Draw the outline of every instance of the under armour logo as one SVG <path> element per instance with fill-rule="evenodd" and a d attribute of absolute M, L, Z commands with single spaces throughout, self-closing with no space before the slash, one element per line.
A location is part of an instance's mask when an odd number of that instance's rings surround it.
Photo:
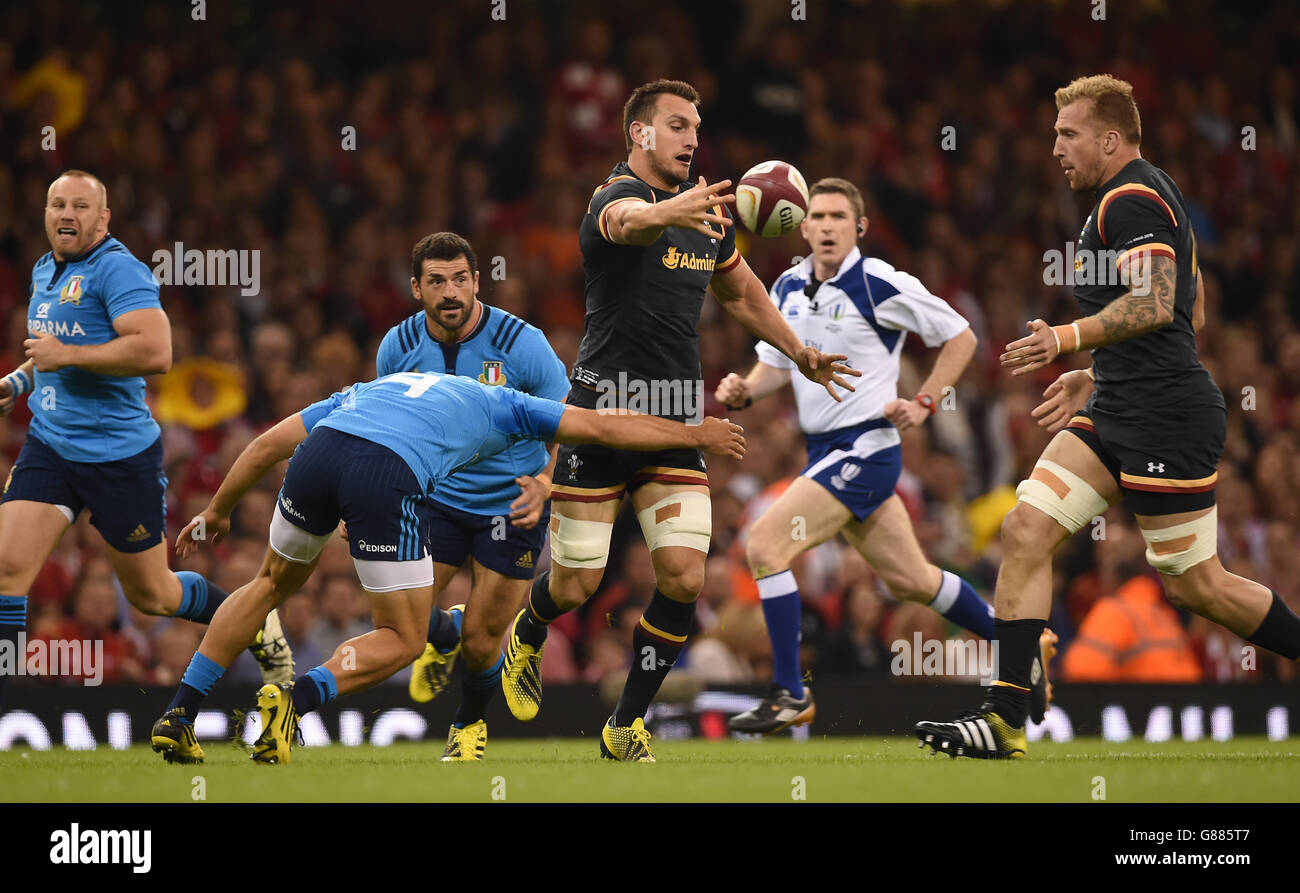
<path fill-rule="evenodd" d="M 1164 473 L 1165 469 L 1164 463 L 1148 462 L 1148 473 Z"/>

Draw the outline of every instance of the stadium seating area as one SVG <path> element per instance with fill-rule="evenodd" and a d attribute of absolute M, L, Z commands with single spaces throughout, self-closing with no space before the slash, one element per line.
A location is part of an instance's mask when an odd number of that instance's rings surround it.
<path fill-rule="evenodd" d="M 509 1 L 507 22 L 492 22 L 483 2 L 408 3 L 406 15 L 372 16 L 363 3 L 323 2 L 300 12 L 256 3 L 207 5 L 212 21 L 179 23 L 189 5 L 154 4 L 141 28 L 116 25 L 106 4 L 98 17 L 16 4 L 0 13 L 0 125 L 8 158 L 0 168 L 0 342 L 6 371 L 21 360 L 30 265 L 48 249 L 40 212 L 49 180 L 69 166 L 95 171 L 108 185 L 114 233 L 147 263 L 158 248 L 260 250 L 261 293 L 242 297 L 238 288 L 164 286 L 175 341 L 173 372 L 151 382 L 152 403 L 164 425 L 172 534 L 203 505 L 240 449 L 265 425 L 373 372 L 374 349 L 387 328 L 416 309 L 408 290 L 410 246 L 424 233 L 455 229 L 475 245 L 483 272 L 482 298 L 538 324 L 570 366 L 582 334 L 583 280 L 576 231 L 589 192 L 624 155 L 620 108 L 631 87 L 661 75 L 692 81 L 705 97 L 695 173 L 715 181 L 771 157 L 794 162 L 810 180 L 833 174 L 859 183 L 869 203 L 866 249 L 913 273 L 971 320 L 981 345 L 948 410 L 905 440 L 903 494 L 927 552 L 991 596 L 999 521 L 1047 438 L 1027 415 L 1057 370 L 1029 382 L 1000 373 L 996 357 L 1032 317 L 1068 321 L 1074 305 L 1066 288 L 1044 284 L 1042 253 L 1072 241 L 1088 209 L 1070 194 L 1052 154 L 1053 90 L 1084 71 L 1077 59 L 1112 58 L 1107 70 L 1134 83 L 1144 122 L 1143 153 L 1181 185 L 1194 218 L 1210 303 L 1200 349 L 1229 403 L 1229 444 L 1220 473 L 1220 551 L 1227 567 L 1272 586 L 1300 611 L 1300 103 L 1295 76 L 1300 34 L 1287 0 L 1206 16 L 1203 1 L 1109 9 L 1130 22 L 1101 36 L 1082 4 L 988 6 L 861 3 L 791 22 L 787 3 L 660 1 L 618 17 L 596 15 L 597 4 Z M 689 671 L 723 682 L 763 681 L 768 670 L 763 619 L 743 561 L 744 524 L 804 462 L 791 399 L 787 394 L 735 415 L 751 437 L 745 462 L 711 461 L 715 541 Z M 143 616 L 125 606 L 84 517 L 49 562 L 33 591 L 32 634 L 105 637 L 113 678 L 174 684 L 198 642 L 198 626 Z M 891 601 L 855 552 L 828 543 L 795 566 L 806 605 L 805 664 L 819 673 L 888 672 L 890 640 L 945 633 L 941 617 Z M 625 661 L 630 628 L 654 584 L 635 524 L 621 524 L 606 587 L 552 637 L 545 667 L 548 681 L 598 681 Z M 282 610 L 301 665 L 310 667 L 369 620 L 344 547 L 331 544 L 313 581 Z M 1057 627 L 1067 643 L 1095 601 L 1147 569 L 1131 549 L 1079 535 L 1057 563 Z M 230 591 L 252 577 L 260 563 L 278 480 L 243 502 L 232 539 L 191 564 Z M 711 302 L 699 327 L 706 388 L 753 363 L 750 336 Z M 1186 628 L 1205 680 L 1277 678 L 1294 668 L 1261 655 L 1257 671 L 1241 669 L 1235 640 L 1199 619 Z M 797 236 L 764 241 L 745 235 L 741 250 L 767 283 L 804 250 Z M 0 475 L 20 449 L 28 417 L 22 408 L 0 423 Z M 911 343 L 905 389 L 934 356 Z M 242 39 L 216 41 L 206 35 L 219 22 Z M 1107 517 L 1115 537 L 1139 537 L 1133 527 Z M 442 603 L 463 602 L 468 583 L 458 580 Z M 1175 57 L 1185 77 L 1165 79 Z"/>

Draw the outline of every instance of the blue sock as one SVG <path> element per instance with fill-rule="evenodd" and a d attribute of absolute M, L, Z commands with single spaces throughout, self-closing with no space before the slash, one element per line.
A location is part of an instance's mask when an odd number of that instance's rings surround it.
<path fill-rule="evenodd" d="M 457 728 L 462 728 L 483 718 L 486 707 L 500 686 L 500 677 L 504 662 L 504 654 L 500 654 L 497 661 L 488 669 L 481 671 L 470 671 L 467 666 L 463 681 L 463 692 L 462 699 L 454 718 L 453 725 Z"/>
<path fill-rule="evenodd" d="M 802 698 L 804 694 L 799 656 L 801 625 L 801 603 L 793 571 L 786 570 L 756 580 L 772 647 L 773 665 L 773 680 L 776 685 L 789 691 L 794 698 Z"/>
<path fill-rule="evenodd" d="M 0 596 L 0 648 L 10 653 L 14 662 L 11 666 L 7 666 L 0 670 L 0 710 L 2 710 L 11 672 L 17 673 L 18 662 L 25 661 L 26 655 L 18 653 L 18 643 L 19 635 L 26 628 L 27 596 Z M 3 663 L 8 664 L 7 657 Z"/>
<path fill-rule="evenodd" d="M 460 641 L 463 618 L 463 612 L 458 609 L 446 611 L 435 607 L 428 626 L 427 641 L 435 646 L 438 651 L 446 653 L 454 649 Z"/>
<path fill-rule="evenodd" d="M 941 583 L 937 594 L 930 603 L 930 607 L 956 624 L 987 640 L 993 640 L 993 606 L 980 597 L 965 580 L 948 571 L 942 571 Z"/>
<path fill-rule="evenodd" d="M 227 670 L 203 654 L 196 652 L 186 669 L 176 694 L 168 706 L 167 710 L 178 709 L 183 710 L 183 720 L 192 722 L 203 699 Z"/>
<path fill-rule="evenodd" d="M 337 698 L 338 694 L 337 683 L 333 673 L 323 666 L 318 666 L 296 680 L 293 689 L 293 706 L 300 717 Z"/>
<path fill-rule="evenodd" d="M 180 605 L 173 616 L 205 624 L 210 623 L 212 618 L 220 604 L 228 597 L 228 593 L 201 575 L 191 571 L 179 571 L 175 574 L 182 584 L 182 596 Z"/>

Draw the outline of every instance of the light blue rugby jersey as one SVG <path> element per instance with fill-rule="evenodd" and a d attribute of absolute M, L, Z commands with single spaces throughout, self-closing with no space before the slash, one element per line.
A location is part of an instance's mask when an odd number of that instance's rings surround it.
<path fill-rule="evenodd" d="M 426 491 L 438 498 L 443 481 L 461 467 L 508 449 L 518 440 L 547 441 L 555 436 L 565 405 L 505 388 L 483 386 L 464 377 L 417 373 L 399 373 L 356 385 L 305 408 L 300 414 L 309 433 L 317 426 L 333 428 L 387 447 L 405 461 Z"/>
<path fill-rule="evenodd" d="M 392 328 L 383 339 L 376 355 L 377 375 L 414 371 L 470 377 L 486 385 L 500 386 L 555 401 L 563 401 L 570 390 L 566 370 L 541 331 L 513 315 L 480 301 L 483 313 L 473 331 L 465 339 L 453 344 L 442 344 L 429 333 L 423 309 Z M 502 452 L 487 457 L 440 483 L 436 499 L 454 508 L 479 515 L 509 515 L 511 503 L 521 494 L 514 478 L 540 473 L 549 462 L 546 445 L 536 441 L 517 441 Z"/>
<path fill-rule="evenodd" d="M 54 372 L 36 372 L 28 402 L 33 418 L 29 431 L 67 461 L 91 463 L 120 460 L 141 452 L 158 438 L 161 432 L 146 403 L 144 377 L 104 375 L 78 368 L 64 368 Z M 132 255 L 120 241 L 110 235 L 81 256 L 60 262 L 50 252 L 41 257 L 33 267 L 27 323 L 28 331 L 52 334 L 64 343 L 100 345 L 117 337 L 112 321 L 131 310 L 160 307 L 159 288 L 148 267 Z"/>

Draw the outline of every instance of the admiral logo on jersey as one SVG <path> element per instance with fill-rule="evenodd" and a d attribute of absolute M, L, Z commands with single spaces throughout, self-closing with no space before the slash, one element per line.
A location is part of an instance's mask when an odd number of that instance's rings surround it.
<path fill-rule="evenodd" d="M 715 259 L 707 256 L 700 256 L 693 253 L 680 253 L 677 247 L 669 247 L 661 260 L 664 267 L 670 270 L 703 270 L 712 271 L 715 266 Z"/>
<path fill-rule="evenodd" d="M 689 228 L 669 227 L 649 246 L 620 245 L 610 240 L 608 226 L 610 210 L 625 202 L 652 203 L 672 199 L 692 186 L 684 182 L 673 190 L 655 189 L 634 174 L 626 162 L 619 162 L 593 193 L 578 232 L 586 279 L 584 333 L 574 370 L 574 383 L 595 388 L 600 381 L 618 381 L 622 372 L 627 380 L 692 382 L 701 378 L 698 336 L 699 321 L 709 283 L 715 275 L 727 273 L 741 263 L 734 225 L 725 225 L 721 241 Z M 726 207 L 718 206 L 716 214 L 732 217 Z"/>

